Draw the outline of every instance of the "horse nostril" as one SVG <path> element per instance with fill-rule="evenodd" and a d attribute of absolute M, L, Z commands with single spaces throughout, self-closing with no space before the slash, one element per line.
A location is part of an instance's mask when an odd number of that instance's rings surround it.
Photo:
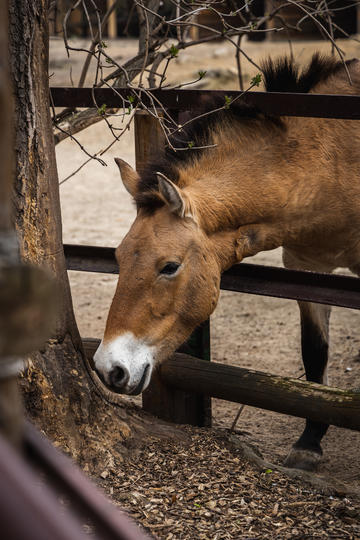
<path fill-rule="evenodd" d="M 119 366 L 115 366 L 109 373 L 109 377 L 110 385 L 118 388 L 122 388 L 125 386 L 129 379 L 129 374 L 127 370 Z"/>

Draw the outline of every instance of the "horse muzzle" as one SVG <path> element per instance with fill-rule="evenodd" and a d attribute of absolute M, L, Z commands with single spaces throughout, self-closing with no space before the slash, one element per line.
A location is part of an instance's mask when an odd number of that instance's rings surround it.
<path fill-rule="evenodd" d="M 94 356 L 95 367 L 100 377 L 111 390 L 118 393 L 133 395 L 137 395 L 144 391 L 150 382 L 154 361 L 154 347 L 149 347 L 144 341 L 136 338 L 132 333 L 128 332 L 109 341 L 102 341 Z"/>

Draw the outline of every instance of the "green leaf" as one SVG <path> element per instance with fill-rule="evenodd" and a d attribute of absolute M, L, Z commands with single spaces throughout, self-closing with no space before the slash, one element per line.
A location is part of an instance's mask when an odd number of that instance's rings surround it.
<path fill-rule="evenodd" d="M 106 111 L 107 106 L 105 105 L 107 104 L 103 104 L 99 109 L 98 107 L 98 114 L 102 116 L 104 116 Z"/>
<path fill-rule="evenodd" d="M 189 141 L 188 143 L 188 147 L 189 149 L 193 148 L 194 145 L 194 141 Z"/>
<path fill-rule="evenodd" d="M 133 95 L 129 95 L 128 97 L 127 95 L 127 99 L 131 105 L 132 104 L 135 102 L 135 97 Z"/>
<path fill-rule="evenodd" d="M 175 45 L 171 45 L 170 50 L 170 54 L 172 58 L 174 58 L 178 56 L 179 50 Z"/>
<path fill-rule="evenodd" d="M 195 502 L 194 505 L 195 506 L 198 508 L 201 508 L 201 505 L 200 504 Z"/>
<path fill-rule="evenodd" d="M 232 103 L 232 98 L 226 95 L 225 96 L 225 103 L 224 107 L 225 109 L 229 109 L 230 107 L 231 101 Z"/>
<path fill-rule="evenodd" d="M 259 72 L 256 76 L 251 79 L 251 85 L 254 86 L 259 86 L 262 80 L 262 76 Z"/>
<path fill-rule="evenodd" d="M 106 57 L 105 60 L 107 63 L 112 64 L 113 64 L 113 62 L 110 58 Z"/>
<path fill-rule="evenodd" d="M 102 41 L 101 40 L 100 45 L 102 48 L 107 48 L 107 46 L 106 42 Z"/>
<path fill-rule="evenodd" d="M 204 78 L 207 72 L 202 70 L 201 69 L 198 73 L 200 79 Z"/>
<path fill-rule="evenodd" d="M 269 474 L 273 472 L 273 470 L 271 469 L 266 469 L 265 472 L 265 474 Z"/>

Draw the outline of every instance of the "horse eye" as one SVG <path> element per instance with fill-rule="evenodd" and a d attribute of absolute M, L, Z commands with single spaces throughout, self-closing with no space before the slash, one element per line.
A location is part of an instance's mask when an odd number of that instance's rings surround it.
<path fill-rule="evenodd" d="M 180 266 L 180 264 L 175 262 L 169 262 L 160 270 L 160 274 L 167 275 L 174 275 Z"/>

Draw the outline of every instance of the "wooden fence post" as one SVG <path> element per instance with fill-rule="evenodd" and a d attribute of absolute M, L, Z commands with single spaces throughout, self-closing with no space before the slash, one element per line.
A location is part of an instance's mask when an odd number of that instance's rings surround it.
<path fill-rule="evenodd" d="M 142 394 L 143 408 L 146 411 L 156 416 L 165 420 L 180 424 L 187 424 L 202 427 L 211 425 L 211 397 L 179 389 L 166 385 L 161 378 L 158 370 L 153 375 L 151 383 L 147 390 Z M 207 321 L 197 328 L 187 342 L 179 350 L 205 360 L 210 360 L 209 356 L 210 352 L 209 339 L 209 321 Z"/>
<path fill-rule="evenodd" d="M 117 17 L 116 8 L 115 8 L 109 17 L 107 26 L 108 38 L 113 39 L 117 38 Z M 116 0 L 107 0 L 107 9 L 110 9 Z"/>
<path fill-rule="evenodd" d="M 156 371 L 153 375 L 151 384 L 143 394 L 143 409 L 148 412 L 165 420 L 177 423 L 199 426 L 209 426 L 211 422 L 211 398 L 193 393 L 171 388 L 165 385 Z M 165 138 L 162 130 L 157 120 L 145 111 L 138 111 L 135 116 L 135 145 L 136 169 L 140 172 L 153 155 L 162 151 L 165 145 Z M 208 320 L 194 332 L 186 344 L 181 347 L 181 351 L 205 360 L 210 360 L 210 328 Z"/>
<path fill-rule="evenodd" d="M 136 112 L 135 117 L 135 150 L 136 170 L 140 173 L 152 157 L 156 154 L 164 150 L 165 138 L 162 130 L 156 118 L 155 118 L 145 111 L 141 110 Z"/>

